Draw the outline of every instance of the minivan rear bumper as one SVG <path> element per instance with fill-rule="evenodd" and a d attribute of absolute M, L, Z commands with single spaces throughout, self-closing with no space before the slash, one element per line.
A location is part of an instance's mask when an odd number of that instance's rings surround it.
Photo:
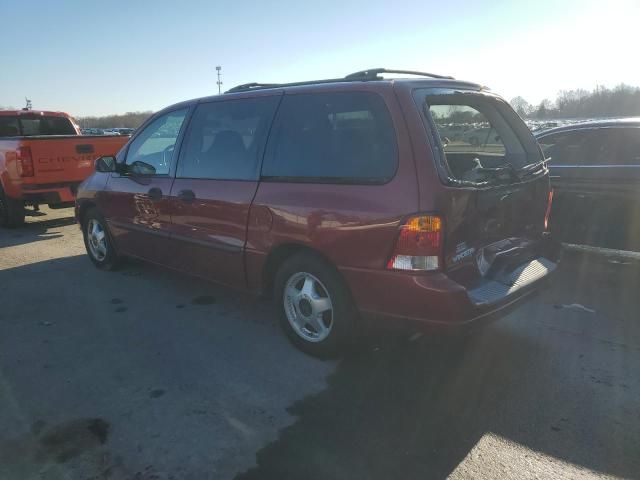
<path fill-rule="evenodd" d="M 443 273 L 412 275 L 400 272 L 382 271 L 343 270 L 355 301 L 364 319 L 399 327 L 407 325 L 434 329 L 455 330 L 480 323 L 484 320 L 496 319 L 505 314 L 519 301 L 533 292 L 551 277 L 558 264 L 548 258 L 540 257 L 522 265 L 511 273 L 511 285 L 491 279 L 483 279 L 471 288 L 467 288 L 453 280 Z"/>

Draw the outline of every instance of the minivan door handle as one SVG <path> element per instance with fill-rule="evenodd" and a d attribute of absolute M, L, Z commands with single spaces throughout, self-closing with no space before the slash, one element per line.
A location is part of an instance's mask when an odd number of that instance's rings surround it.
<path fill-rule="evenodd" d="M 182 190 L 178 192 L 177 197 L 179 199 L 184 202 L 189 203 L 194 201 L 196 197 L 194 192 L 191 190 L 186 189 L 188 190 Z"/>
<path fill-rule="evenodd" d="M 156 201 L 162 199 L 163 194 L 161 189 L 157 187 L 152 187 L 148 192 L 148 198 L 154 201 Z"/>

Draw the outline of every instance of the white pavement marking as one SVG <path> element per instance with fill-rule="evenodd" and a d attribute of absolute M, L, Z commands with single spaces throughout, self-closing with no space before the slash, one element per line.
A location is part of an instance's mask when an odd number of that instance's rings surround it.
<path fill-rule="evenodd" d="M 594 314 L 596 313 L 596 311 L 592 309 L 588 308 L 581 304 L 575 303 L 571 303 L 573 304 L 562 304 L 561 307 L 567 309 L 579 310 Z"/>
<path fill-rule="evenodd" d="M 562 243 L 563 247 L 568 250 L 585 252 L 590 253 L 608 256 L 624 258 L 635 260 L 640 260 L 640 252 L 612 249 L 601 247 L 596 247 L 587 245 L 583 245 L 567 243 Z"/>

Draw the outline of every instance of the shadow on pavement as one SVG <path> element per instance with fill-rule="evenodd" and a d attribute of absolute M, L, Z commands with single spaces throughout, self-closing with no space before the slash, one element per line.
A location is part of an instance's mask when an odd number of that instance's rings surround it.
<path fill-rule="evenodd" d="M 299 416 L 297 423 L 281 432 L 280 439 L 257 453 L 258 467 L 239 475 L 237 479 L 410 479 L 443 478 L 451 474 L 485 434 L 492 433 L 529 448 L 582 467 L 627 478 L 637 477 L 640 470 L 640 427 L 637 373 L 640 363 L 637 291 L 640 285 L 637 267 L 621 271 L 619 265 L 595 263 L 588 257 L 574 256 L 567 258 L 551 289 L 507 318 L 474 335 L 463 338 L 427 338 L 421 341 L 387 341 L 343 361 L 330 380 L 330 389 L 296 403 L 289 411 Z M 599 309 L 595 314 L 563 303 L 584 302 Z M 619 301 L 620 308 L 606 307 Z M 498 457 L 501 452 L 483 452 Z M 605 314 L 599 308 L 611 308 Z"/>
<path fill-rule="evenodd" d="M 0 248 L 20 245 L 33 242 L 53 239 L 62 237 L 64 234 L 57 232 L 50 232 L 50 230 L 75 224 L 74 216 L 68 217 L 55 218 L 44 220 L 33 220 L 26 223 L 21 227 L 13 229 L 4 229 L 0 228 Z"/>
<path fill-rule="evenodd" d="M 130 262 L 119 271 L 101 272 L 82 254 L 0 269 L 0 421 L 0 479 L 114 478 L 118 480 L 188 478 L 199 480 L 229 478 L 252 465 L 257 450 L 276 437 L 279 430 L 293 421 L 285 407 L 325 387 L 325 379 L 336 365 L 306 356 L 291 347 L 277 328 L 269 305 L 199 280 L 148 265 Z"/>
<path fill-rule="evenodd" d="M 203 472 L 235 466 L 227 453 L 230 440 L 257 452 L 257 467 L 237 476 L 241 479 L 410 479 L 443 478 L 451 474 L 488 433 L 569 463 L 620 477 L 635 478 L 640 470 L 640 380 L 639 265 L 584 255 L 568 254 L 550 289 L 501 321 L 467 337 L 424 337 L 413 342 L 399 336 L 379 335 L 341 362 L 329 380 L 329 387 L 317 394 L 322 363 L 299 354 L 275 331 L 273 312 L 221 288 L 160 269 L 133 264 L 119 272 L 97 272 L 83 255 L 0 271 L 0 282 L 19 292 L 32 289 L 36 272 L 41 282 L 64 282 L 67 288 L 36 289 L 26 305 L 20 298 L 5 298 L 0 316 L 0 343 L 6 384 L 20 392 L 18 407 L 46 421 L 76 410 L 114 422 L 115 437 L 106 446 L 127 454 L 123 464 L 134 466 L 141 454 L 131 447 L 138 444 L 147 452 L 183 452 L 182 456 L 146 454 L 160 472 L 197 450 L 201 462 L 190 466 L 194 478 L 207 478 Z M 269 445 L 246 433 L 269 431 L 272 416 L 284 413 L 281 402 L 299 419 Z M 5 432 L 21 428 L 20 415 L 4 411 Z M 158 438 L 142 435 L 151 424 L 158 432 Z M 242 423 L 228 424 L 225 411 Z M 481 453 L 500 459 L 500 450 Z M 51 398 L 42 398 L 41 391 L 57 393 Z M 91 315 L 75 316 L 68 313 L 90 311 Z M 163 405 L 158 399 L 173 399 Z"/>

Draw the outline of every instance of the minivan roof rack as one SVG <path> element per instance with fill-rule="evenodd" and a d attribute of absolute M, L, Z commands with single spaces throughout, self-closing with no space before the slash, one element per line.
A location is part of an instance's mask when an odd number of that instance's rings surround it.
<path fill-rule="evenodd" d="M 250 83 L 242 84 L 234 87 L 226 91 L 225 93 L 230 93 L 255 89 L 264 88 L 272 88 L 280 86 L 280 84 L 270 83 L 266 83 L 252 82 Z"/>
<path fill-rule="evenodd" d="M 404 74 L 434 78 L 439 79 L 453 79 L 453 77 L 408 70 L 400 70 L 380 68 L 374 68 L 353 73 L 341 78 L 337 78 L 318 80 L 296 82 L 279 84 L 275 83 L 264 83 L 254 82 L 238 85 L 224 92 L 229 93 L 244 92 L 253 90 L 294 86 L 299 86 L 329 83 L 356 81 L 371 81 L 384 79 L 379 75 L 383 73 L 400 74 Z"/>
<path fill-rule="evenodd" d="M 374 80 L 381 79 L 378 75 L 384 73 L 399 74 L 404 74 L 442 79 L 453 79 L 453 76 L 446 76 L 424 72 L 408 70 L 401 70 L 381 68 L 374 68 L 353 73 L 346 76 L 345 79 L 353 80 L 368 79 Z"/>

